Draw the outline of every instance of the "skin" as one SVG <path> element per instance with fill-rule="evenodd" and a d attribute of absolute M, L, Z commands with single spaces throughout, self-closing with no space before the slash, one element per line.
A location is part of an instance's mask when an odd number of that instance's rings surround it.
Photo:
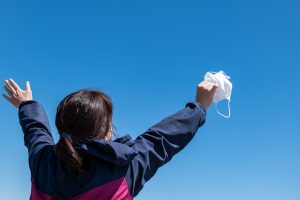
<path fill-rule="evenodd" d="M 215 92 L 217 88 L 217 85 L 208 81 L 204 80 L 206 81 L 203 81 L 197 85 L 196 97 L 196 101 L 202 104 L 206 109 L 211 105 L 213 98 Z"/>
<path fill-rule="evenodd" d="M 17 108 L 19 108 L 20 104 L 24 101 L 28 101 L 33 99 L 29 81 L 26 82 L 25 90 L 22 90 L 16 82 L 12 79 L 7 79 L 9 80 L 5 80 L 5 84 L 3 87 L 7 94 L 2 94 L 2 96 L 14 106 Z"/>
<path fill-rule="evenodd" d="M 106 135 L 104 139 L 107 140 L 112 140 L 112 125 L 111 123 L 110 130 L 107 135 Z"/>

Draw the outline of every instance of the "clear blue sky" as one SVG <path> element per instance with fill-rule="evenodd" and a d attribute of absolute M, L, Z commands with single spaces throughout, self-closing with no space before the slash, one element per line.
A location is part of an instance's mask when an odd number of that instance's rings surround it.
<path fill-rule="evenodd" d="M 231 107 L 233 116 L 227 120 L 218 115 L 212 106 L 208 111 L 207 122 L 199 131 L 191 144 L 165 166 L 161 168 L 154 178 L 148 183 L 136 199 L 143 200 L 163 199 L 248 200 L 300 200 L 300 125 L 299 121 L 300 105 L 299 81 L 300 67 L 300 2 L 295 0 L 211 1 L 166 1 L 162 0 L 142 1 L 38 1 L 0 0 L 0 80 L 11 77 L 21 84 L 30 79 L 35 99 L 43 104 L 48 114 L 56 142 L 58 137 L 54 122 L 56 107 L 60 100 L 70 92 L 84 88 L 96 88 L 104 90 L 112 97 L 115 106 L 114 122 L 118 129 L 119 136 L 130 134 L 135 137 L 166 116 L 184 107 L 187 102 L 194 100 L 196 84 L 202 80 L 205 72 L 223 70 L 232 77 L 233 89 Z M 1 133 L 0 148 L 0 189 L 1 199 L 19 200 L 28 198 L 30 191 L 30 177 L 27 159 L 27 152 L 23 144 L 22 133 L 18 123 L 17 111 L 2 98 L 0 104 Z"/>

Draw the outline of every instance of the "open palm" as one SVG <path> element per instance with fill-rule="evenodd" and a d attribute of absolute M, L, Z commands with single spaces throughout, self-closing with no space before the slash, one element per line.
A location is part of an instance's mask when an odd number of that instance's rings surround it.
<path fill-rule="evenodd" d="M 32 100 L 32 92 L 31 90 L 29 81 L 26 82 L 26 89 L 24 90 L 21 89 L 18 85 L 13 79 L 8 79 L 10 80 L 5 80 L 5 84 L 3 87 L 7 93 L 7 95 L 3 93 L 3 97 L 13 105 L 18 108 L 23 101 L 27 101 Z"/>

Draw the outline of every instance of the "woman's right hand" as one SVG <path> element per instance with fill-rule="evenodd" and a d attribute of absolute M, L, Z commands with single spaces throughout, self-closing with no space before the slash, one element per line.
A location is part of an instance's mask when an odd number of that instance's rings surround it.
<path fill-rule="evenodd" d="M 32 100 L 32 92 L 31 90 L 29 81 L 26 82 L 26 90 L 22 90 L 18 85 L 19 84 L 15 83 L 13 79 L 8 79 L 10 80 L 5 80 L 5 84 L 3 88 L 4 88 L 8 95 L 4 94 L 3 93 L 3 97 L 8 101 L 14 106 L 18 109 L 20 105 L 23 101 L 27 101 Z"/>
<path fill-rule="evenodd" d="M 207 109 L 210 105 L 212 102 L 214 94 L 217 88 L 217 85 L 208 81 L 205 80 L 203 81 L 197 85 L 196 100 L 196 101 L 200 103 Z"/>

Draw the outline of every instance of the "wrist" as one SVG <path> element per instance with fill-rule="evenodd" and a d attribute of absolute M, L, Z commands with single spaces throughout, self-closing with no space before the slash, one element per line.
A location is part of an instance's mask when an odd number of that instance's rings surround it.
<path fill-rule="evenodd" d="M 32 99 L 29 100 L 25 100 L 20 103 L 18 107 L 19 109 L 25 105 L 32 103 L 33 103 L 37 102 Z"/>

